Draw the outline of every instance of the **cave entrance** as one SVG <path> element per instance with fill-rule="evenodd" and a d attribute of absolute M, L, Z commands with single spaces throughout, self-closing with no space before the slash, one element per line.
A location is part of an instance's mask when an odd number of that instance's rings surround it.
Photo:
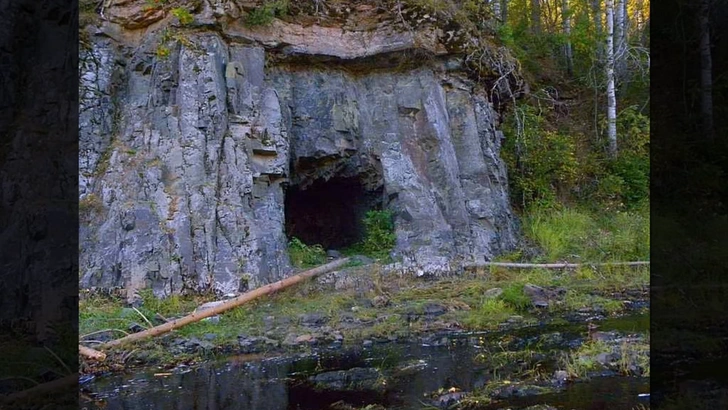
<path fill-rule="evenodd" d="M 286 190 L 285 207 L 285 225 L 287 236 L 291 238 L 295 237 L 308 245 L 320 244 L 326 249 L 340 249 L 348 247 L 358 242 L 363 238 L 364 230 L 362 220 L 368 210 L 381 208 L 381 192 L 368 192 L 357 177 L 336 177 L 326 181 L 317 180 L 303 190 L 296 186 L 291 186 Z"/>

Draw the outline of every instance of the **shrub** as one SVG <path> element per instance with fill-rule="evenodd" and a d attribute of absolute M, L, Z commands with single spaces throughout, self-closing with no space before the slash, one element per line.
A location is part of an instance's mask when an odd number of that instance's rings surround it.
<path fill-rule="evenodd" d="M 173 15 L 179 20 L 181 24 L 185 25 L 189 24 L 193 22 L 194 18 L 190 12 L 186 9 L 181 7 L 178 7 L 171 10 L 172 15 Z"/>
<path fill-rule="evenodd" d="M 373 210 L 367 212 L 364 218 L 363 222 L 365 229 L 365 237 L 359 248 L 362 252 L 369 256 L 380 259 L 386 259 L 395 244 L 396 237 L 394 231 L 393 215 L 391 211 L 385 210 L 378 211 Z"/>
<path fill-rule="evenodd" d="M 575 143 L 572 138 L 564 134 L 546 129 L 544 120 L 534 106 L 522 105 L 509 117 L 503 128 L 506 137 L 503 156 L 508 166 L 513 199 L 524 208 L 537 204 L 543 207 L 557 206 L 557 192 L 571 186 L 576 180 L 578 168 Z"/>
<path fill-rule="evenodd" d="M 248 26 L 260 26 L 269 25 L 277 15 L 285 15 L 288 10 L 288 0 L 276 0 L 271 2 L 266 2 L 261 6 L 251 11 L 246 17 L 245 22 Z"/>
<path fill-rule="evenodd" d="M 288 248 L 289 255 L 294 266 L 301 268 L 306 268 L 316 266 L 325 263 L 327 259 L 325 251 L 321 245 L 307 245 L 297 238 L 294 237 L 290 240 Z"/>

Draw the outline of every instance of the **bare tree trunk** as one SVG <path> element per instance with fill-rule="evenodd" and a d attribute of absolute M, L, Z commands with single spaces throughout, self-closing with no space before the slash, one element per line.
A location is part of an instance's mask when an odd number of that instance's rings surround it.
<path fill-rule="evenodd" d="M 564 34 L 566 38 L 565 49 L 565 55 L 567 67 L 567 72 L 570 77 L 573 73 L 573 58 L 571 38 L 570 39 L 571 31 L 571 17 L 569 7 L 569 0 L 563 0 L 562 5 L 562 16 L 563 28 Z"/>
<path fill-rule="evenodd" d="M 601 61 L 603 57 L 603 49 L 601 41 L 603 31 L 602 24 L 602 18 L 601 0 L 591 0 L 591 5 L 594 23 L 595 31 L 597 39 L 596 56 L 598 61 Z"/>
<path fill-rule="evenodd" d="M 501 0 L 501 21 L 505 24 L 509 23 L 508 22 L 508 0 Z"/>
<path fill-rule="evenodd" d="M 541 34 L 541 13 L 540 0 L 531 0 L 531 28 L 533 34 Z"/>
<path fill-rule="evenodd" d="M 616 109 L 615 78 L 614 65 L 615 67 L 614 52 L 614 0 L 605 0 L 607 33 L 606 46 L 606 68 L 607 90 L 607 136 L 609 144 L 609 153 L 612 158 L 616 157 L 617 153 Z"/>
<path fill-rule="evenodd" d="M 501 4 L 501 0 L 491 0 L 492 4 L 492 9 L 493 15 L 496 21 L 500 22 L 502 21 Z"/>
<path fill-rule="evenodd" d="M 713 115 L 712 86 L 712 62 L 709 13 L 710 13 L 710 0 L 701 0 L 699 12 L 700 48 L 701 62 L 701 112 L 703 133 L 708 140 L 713 140 L 714 136 Z"/>
<path fill-rule="evenodd" d="M 616 0 L 616 3 L 614 13 L 614 26 L 615 58 L 615 77 L 621 82 L 626 81 L 626 58 L 627 44 L 626 40 L 627 36 L 626 19 L 626 10 L 627 0 Z"/>

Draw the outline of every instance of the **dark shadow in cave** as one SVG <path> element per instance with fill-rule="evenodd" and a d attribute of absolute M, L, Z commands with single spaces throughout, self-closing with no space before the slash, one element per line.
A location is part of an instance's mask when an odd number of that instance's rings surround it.
<path fill-rule="evenodd" d="M 286 190 L 285 207 L 285 224 L 287 236 L 291 238 L 295 237 L 308 245 L 320 244 L 326 249 L 341 249 L 353 245 L 362 239 L 364 232 L 362 220 L 368 210 L 373 209 L 379 209 L 381 204 L 381 190 L 377 192 L 367 192 L 357 177 L 347 178 L 336 177 L 326 181 L 318 180 L 302 191 L 296 186 L 291 186 Z"/>

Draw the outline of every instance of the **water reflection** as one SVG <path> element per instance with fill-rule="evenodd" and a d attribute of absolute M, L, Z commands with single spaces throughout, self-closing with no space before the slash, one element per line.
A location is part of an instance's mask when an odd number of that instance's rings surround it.
<path fill-rule="evenodd" d="M 325 409 L 339 400 L 357 408 L 376 403 L 392 409 L 421 409 L 428 399 L 424 395 L 439 389 L 455 387 L 464 391 L 471 391 L 502 375 L 494 374 L 489 366 L 473 359 L 484 350 L 483 339 L 476 334 L 450 338 L 447 346 L 431 347 L 419 343 L 397 344 L 387 343 L 364 349 L 334 350 L 283 358 L 239 357 L 216 363 L 208 363 L 193 369 L 177 369 L 171 375 L 155 376 L 153 371 L 129 375 L 118 375 L 99 379 L 87 385 L 88 395 L 97 401 L 85 403 L 87 409 L 229 410 L 246 409 L 262 410 L 305 409 Z M 510 400 L 493 408 L 520 408 L 542 403 L 566 409 L 630 409 L 639 404 L 638 393 L 649 393 L 649 380 L 632 378 L 604 378 L 571 386 L 563 392 Z M 563 329 L 566 336 L 562 348 L 566 348 L 579 334 Z M 544 368 L 553 368 L 555 357 L 548 355 L 540 361 Z M 520 340 L 531 339 L 532 328 Z M 615 322 L 614 327 L 625 326 L 620 322 Z"/>

